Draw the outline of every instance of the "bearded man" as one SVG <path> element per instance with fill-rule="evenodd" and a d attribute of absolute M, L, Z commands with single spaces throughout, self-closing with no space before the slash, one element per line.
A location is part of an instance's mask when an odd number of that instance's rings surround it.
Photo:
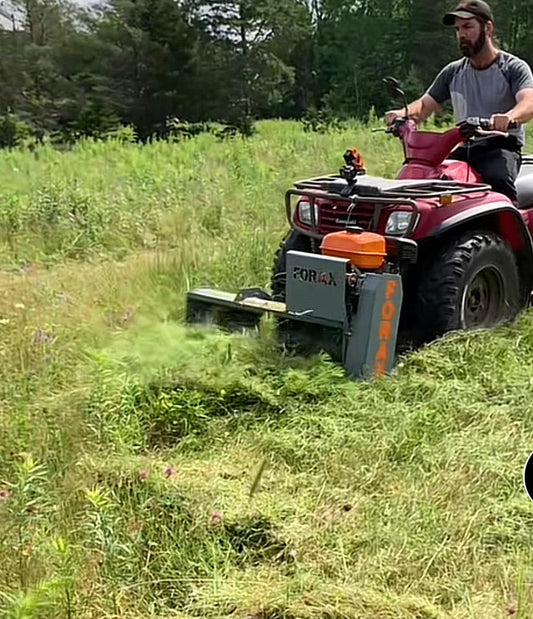
<path fill-rule="evenodd" d="M 494 191 L 507 195 L 516 205 L 517 197 L 515 181 L 520 169 L 522 149 L 525 143 L 525 124 L 533 118 L 533 75 L 530 67 L 525 61 L 499 49 L 494 42 L 495 26 L 493 13 L 489 5 L 481 0 L 471 0 L 460 3 L 454 11 L 445 15 L 442 22 L 447 26 L 454 26 L 459 47 L 464 57 L 451 63 L 444 68 L 424 95 L 408 106 L 408 115 L 419 124 L 441 109 L 442 104 L 451 99 L 456 120 L 460 122 L 470 117 L 490 118 L 492 128 L 496 131 L 508 133 L 508 137 L 477 137 L 470 145 L 458 147 L 449 158 L 468 161 Z M 389 125 L 405 114 L 405 110 L 394 110 L 386 113 L 385 121 Z M 515 122 L 519 127 L 512 129 Z"/>

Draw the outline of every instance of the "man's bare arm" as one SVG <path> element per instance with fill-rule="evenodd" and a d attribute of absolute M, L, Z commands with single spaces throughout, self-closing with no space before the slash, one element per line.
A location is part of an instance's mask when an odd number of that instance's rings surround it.
<path fill-rule="evenodd" d="M 419 99 L 409 104 L 408 107 L 407 116 L 413 119 L 417 124 L 421 124 L 426 120 L 434 113 L 438 111 L 441 107 L 430 95 L 426 94 Z M 405 114 L 405 108 L 401 109 L 395 110 L 386 113 L 385 120 L 388 125 L 392 124 L 398 117 L 403 117 Z"/>
<path fill-rule="evenodd" d="M 514 121 L 520 124 L 525 124 L 533 119 L 533 89 L 524 89 L 516 94 L 517 104 L 509 113 Z"/>
<path fill-rule="evenodd" d="M 525 124 L 533 119 L 533 88 L 527 88 L 517 92 L 516 99 L 517 102 L 514 108 L 505 114 L 496 114 L 492 116 L 491 120 L 495 130 L 506 132 L 508 130 L 510 122 L 515 122 L 519 124 Z"/>

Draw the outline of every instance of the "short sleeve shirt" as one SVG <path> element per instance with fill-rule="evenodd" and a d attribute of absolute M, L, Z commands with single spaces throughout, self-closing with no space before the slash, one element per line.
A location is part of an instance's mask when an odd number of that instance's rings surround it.
<path fill-rule="evenodd" d="M 533 76 L 530 66 L 523 60 L 507 52 L 499 52 L 498 58 L 488 67 L 480 70 L 473 67 L 469 58 L 464 58 L 450 63 L 441 71 L 427 92 L 437 103 L 441 104 L 451 99 L 456 120 L 460 122 L 470 117 L 490 118 L 493 114 L 509 112 L 516 104 L 516 95 L 523 89 L 533 88 Z M 525 144 L 525 126 L 509 131 L 517 137 L 521 145 Z"/>

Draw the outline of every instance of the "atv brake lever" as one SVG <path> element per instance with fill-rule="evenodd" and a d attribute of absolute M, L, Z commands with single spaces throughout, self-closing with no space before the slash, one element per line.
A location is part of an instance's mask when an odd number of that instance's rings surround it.
<path fill-rule="evenodd" d="M 489 131 L 481 129 L 477 129 L 475 133 L 480 136 L 487 137 L 505 137 L 505 138 L 509 137 L 509 133 L 507 132 L 503 132 L 492 130 Z"/>

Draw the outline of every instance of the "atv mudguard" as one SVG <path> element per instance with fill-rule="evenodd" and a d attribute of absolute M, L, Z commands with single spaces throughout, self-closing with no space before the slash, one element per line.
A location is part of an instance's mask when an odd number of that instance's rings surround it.
<path fill-rule="evenodd" d="M 533 287 L 533 240 L 526 224 L 519 210 L 507 201 L 499 201 L 491 204 L 481 205 L 453 215 L 436 226 L 425 238 L 432 239 L 438 239 L 453 232 L 471 229 L 476 231 L 485 230 L 490 230 L 498 234 L 509 244 L 516 254 L 520 275 L 524 290 L 524 296 L 528 299 Z"/>

